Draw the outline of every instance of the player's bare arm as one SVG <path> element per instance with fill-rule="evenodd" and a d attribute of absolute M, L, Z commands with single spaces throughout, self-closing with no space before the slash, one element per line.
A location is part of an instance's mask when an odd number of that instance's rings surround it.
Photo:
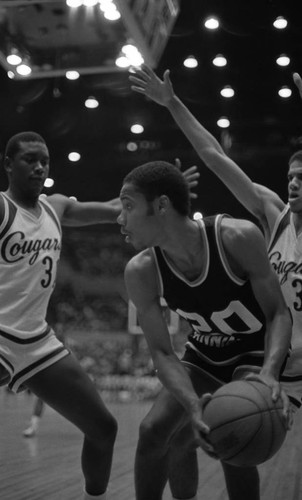
<path fill-rule="evenodd" d="M 204 435 L 208 434 L 208 427 L 202 422 L 202 412 L 200 400 L 194 389 L 190 379 L 184 367 L 179 360 L 173 350 L 171 343 L 167 325 L 161 310 L 156 271 L 154 262 L 149 250 L 146 250 L 131 259 L 127 265 L 125 271 L 125 282 L 129 297 L 137 308 L 139 322 L 146 338 L 157 374 L 162 383 L 173 395 L 186 410 L 193 425 L 196 441 L 207 453 L 213 453 L 212 447 L 201 437 L 200 433 Z"/>
<path fill-rule="evenodd" d="M 280 370 L 288 352 L 291 336 L 291 319 L 280 288 L 277 277 L 270 265 L 263 237 L 260 231 L 253 223 L 243 220 L 224 219 L 222 224 L 222 238 L 227 257 L 233 272 L 239 277 L 250 280 L 256 299 L 264 313 L 267 326 L 265 342 L 265 359 L 261 374 L 266 382 L 270 385 L 277 394 L 279 390 L 277 382 L 279 378 Z"/>
<path fill-rule="evenodd" d="M 80 202 L 59 194 L 55 194 L 48 197 L 47 200 L 54 208 L 62 224 L 66 226 L 80 226 L 101 223 L 114 223 L 121 210 L 121 202 L 118 198 L 105 202 Z"/>
<path fill-rule="evenodd" d="M 253 215 L 259 219 L 266 233 L 268 239 L 279 213 L 283 210 L 284 204 L 277 194 L 262 186 L 253 183 L 234 161 L 226 155 L 221 146 L 214 136 L 208 132 L 174 93 L 168 70 L 166 70 L 162 80 L 146 65 L 140 70 L 136 70 L 136 75 L 129 77 L 133 84 L 131 88 L 135 91 L 144 95 L 161 105 L 167 107 L 176 122 L 188 139 L 206 166 L 216 174 L 235 196 Z"/>

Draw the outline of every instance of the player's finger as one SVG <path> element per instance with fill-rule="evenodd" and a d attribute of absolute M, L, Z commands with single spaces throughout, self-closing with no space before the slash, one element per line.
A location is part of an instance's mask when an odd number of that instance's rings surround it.
<path fill-rule="evenodd" d="M 146 77 L 151 78 L 154 76 L 154 73 L 152 69 L 147 66 L 148 65 L 143 64 L 142 67 L 143 70 L 146 76 Z"/>
<path fill-rule="evenodd" d="M 168 68 L 164 73 L 163 78 L 164 76 L 164 80 L 165 82 L 170 84 L 171 85 L 170 75 L 170 71 Z"/>
<path fill-rule="evenodd" d="M 175 161 L 175 166 L 180 169 L 181 169 L 181 160 L 178 158 L 176 158 Z"/>
<path fill-rule="evenodd" d="M 202 410 L 204 410 L 205 407 L 209 402 L 212 398 L 212 394 L 210 393 L 207 393 L 203 394 L 200 400 Z"/>
<path fill-rule="evenodd" d="M 199 174 L 200 175 L 197 171 L 198 167 L 194 165 L 195 166 L 192 166 L 186 169 L 185 172 L 189 174 L 195 174 L 193 175 L 197 174 L 199 178 Z"/>
<path fill-rule="evenodd" d="M 144 94 L 146 93 L 145 90 L 145 89 L 135 86 L 131 86 L 131 90 L 135 91 L 136 92 Z"/>
<path fill-rule="evenodd" d="M 137 85 L 139 85 L 141 87 L 146 87 L 147 83 L 145 82 L 141 79 L 135 76 L 131 76 L 133 75 L 129 76 L 129 80 Z"/>

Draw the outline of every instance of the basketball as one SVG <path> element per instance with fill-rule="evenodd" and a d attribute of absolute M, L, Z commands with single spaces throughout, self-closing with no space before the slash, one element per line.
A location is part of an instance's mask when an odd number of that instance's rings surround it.
<path fill-rule="evenodd" d="M 205 405 L 203 413 L 203 420 L 210 427 L 209 439 L 220 459 L 230 464 L 241 467 L 258 465 L 272 457 L 280 448 L 286 436 L 286 425 L 282 418 L 282 402 L 280 398 L 274 403 L 271 396 L 271 388 L 259 382 L 242 380 L 229 383 L 218 389 L 213 395 L 211 400 Z"/>

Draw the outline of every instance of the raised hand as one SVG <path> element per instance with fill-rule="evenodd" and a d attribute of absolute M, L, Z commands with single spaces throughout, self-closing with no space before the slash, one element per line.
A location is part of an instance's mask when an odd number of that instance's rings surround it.
<path fill-rule="evenodd" d="M 182 172 L 184 178 L 185 178 L 188 185 L 189 186 L 190 196 L 191 199 L 195 199 L 199 196 L 198 195 L 192 191 L 198 184 L 198 180 L 200 176 L 197 166 L 192 166 Z M 176 158 L 175 161 L 175 166 L 181 170 L 182 165 L 180 159 Z"/>
<path fill-rule="evenodd" d="M 293 73 L 293 80 L 299 91 L 300 96 L 302 99 L 302 81 L 301 76 L 297 73 Z"/>
<path fill-rule="evenodd" d="M 145 65 L 143 65 L 141 69 L 134 68 L 135 74 L 131 74 L 128 79 L 135 84 L 131 86 L 131 89 L 139 93 L 143 94 L 157 103 L 163 106 L 167 106 L 170 101 L 174 95 L 173 87 L 169 75 L 170 71 L 166 70 L 163 77 L 163 80 L 157 77 L 157 76 L 152 69 Z"/>

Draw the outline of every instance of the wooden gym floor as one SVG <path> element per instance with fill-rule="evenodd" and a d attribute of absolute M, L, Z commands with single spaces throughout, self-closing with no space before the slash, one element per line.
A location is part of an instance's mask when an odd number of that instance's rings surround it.
<path fill-rule="evenodd" d="M 22 432 L 29 422 L 34 397 L 24 393 L 15 396 L 0 389 L 0 500 L 82 500 L 82 480 L 80 465 L 81 435 L 79 431 L 48 407 L 42 418 L 38 436 L 31 438 L 22 438 Z M 282 448 L 276 456 L 259 467 L 262 491 L 262 500 L 297 500 L 302 497 L 302 409 L 296 416 L 294 427 L 288 435 Z M 109 500 L 134 500 L 133 475 L 134 456 L 139 423 L 150 407 L 150 403 L 109 403 L 108 406 L 119 421 L 119 429 L 110 484 Z M 227 500 L 222 473 L 219 463 L 200 452 L 199 457 L 200 481 L 199 493 L 202 500 Z M 171 496 L 168 487 L 163 500 L 169 500 Z"/>

